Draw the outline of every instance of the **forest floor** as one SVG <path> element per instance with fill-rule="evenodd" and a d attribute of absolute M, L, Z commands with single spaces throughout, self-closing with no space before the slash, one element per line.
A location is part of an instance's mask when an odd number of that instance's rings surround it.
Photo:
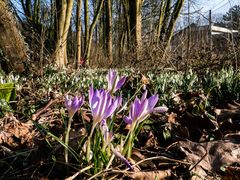
<path fill-rule="evenodd" d="M 132 169 L 127 168 L 121 161 L 117 160 L 109 167 L 96 171 L 92 168 L 96 165 L 90 163 L 86 164 L 81 158 L 81 150 L 79 147 L 83 140 L 89 135 L 86 128 L 86 124 L 90 124 L 92 118 L 89 107 L 87 103 L 83 106 L 82 111 L 75 114 L 71 126 L 69 146 L 80 156 L 77 161 L 70 153 L 69 158 L 69 163 L 65 163 L 64 156 L 64 145 L 61 143 L 64 137 L 66 123 L 66 109 L 64 105 L 65 94 L 70 91 L 75 92 L 72 84 L 66 79 L 61 79 L 61 74 L 57 74 L 56 77 L 60 78 L 62 83 L 52 82 L 47 85 L 47 80 L 55 77 L 54 75 L 50 75 L 46 78 L 33 77 L 28 79 L 24 78 L 15 82 L 16 86 L 16 96 L 14 101 L 10 101 L 6 107 L 1 104 L 0 135 L 0 179 L 114 179 L 234 179 L 240 179 L 240 103 L 237 99 L 227 100 L 223 102 L 212 103 L 208 108 L 202 106 L 206 104 L 208 96 L 205 92 L 193 90 L 184 91 L 179 91 L 169 97 L 171 102 L 160 100 L 169 107 L 166 113 L 152 114 L 144 124 L 135 140 L 131 157 L 127 159 L 133 167 Z M 128 77 L 122 94 L 128 96 L 130 91 L 136 91 L 138 83 L 143 83 L 144 78 L 149 77 L 138 73 L 132 77 Z M 121 133 L 124 137 L 129 130 L 128 125 L 122 123 L 123 115 L 119 114 L 116 118 L 115 125 L 118 129 L 115 136 L 118 138 Z M 152 85 L 145 82 L 148 90 L 151 91 Z M 86 94 L 84 87 L 79 91 Z M 101 77 L 95 76 L 100 81 Z"/>

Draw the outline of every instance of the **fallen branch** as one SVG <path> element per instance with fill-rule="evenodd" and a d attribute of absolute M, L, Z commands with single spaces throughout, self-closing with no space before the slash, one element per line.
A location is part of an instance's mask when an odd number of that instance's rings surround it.
<path fill-rule="evenodd" d="M 34 114 L 32 116 L 32 120 L 35 121 L 38 117 L 39 116 L 43 113 L 47 111 L 47 110 L 51 105 L 56 104 L 62 101 L 63 100 L 58 99 L 54 99 L 54 100 L 51 99 L 46 106 L 41 109 Z"/>

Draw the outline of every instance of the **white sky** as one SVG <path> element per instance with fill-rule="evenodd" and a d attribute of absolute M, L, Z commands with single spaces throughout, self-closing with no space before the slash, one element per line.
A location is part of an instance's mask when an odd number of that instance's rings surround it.
<path fill-rule="evenodd" d="M 209 10 L 212 10 L 212 20 L 213 22 L 217 22 L 229 9 L 235 5 L 240 5 L 240 0 L 189 0 L 191 6 L 190 9 L 190 13 L 193 13 L 193 16 L 192 14 L 190 20 L 190 24 L 192 23 L 196 23 L 204 25 L 204 24 L 208 24 Z M 187 26 L 188 26 L 187 13 L 187 8 L 188 0 L 185 0 L 185 7 L 183 10 L 183 14 L 180 15 L 180 17 L 177 22 L 176 30 L 181 29 Z"/>
<path fill-rule="evenodd" d="M 203 8 L 201 11 L 204 12 L 209 11 L 211 9 L 213 13 L 220 13 L 225 14 L 230 8 L 231 7 L 235 5 L 240 5 L 240 0 L 198 0 L 198 2 L 199 6 Z"/>

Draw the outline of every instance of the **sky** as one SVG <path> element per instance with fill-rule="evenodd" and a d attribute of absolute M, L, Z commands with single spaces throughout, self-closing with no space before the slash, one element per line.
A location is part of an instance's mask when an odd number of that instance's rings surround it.
<path fill-rule="evenodd" d="M 239 6 L 240 4 L 240 0 L 198 0 L 199 7 L 202 8 L 201 11 L 202 12 L 206 12 L 210 10 L 211 9 L 213 13 L 218 13 L 225 14 L 230 8 L 231 7 L 238 4 Z"/>
<path fill-rule="evenodd" d="M 189 0 L 190 4 L 190 24 L 192 23 L 196 23 L 200 25 L 204 25 L 209 23 L 208 19 L 209 17 L 209 10 L 213 11 L 212 12 L 212 22 L 220 22 L 223 16 L 229 9 L 235 5 L 240 5 L 240 0 Z M 181 13 L 179 18 L 177 22 L 176 30 L 181 29 L 187 26 L 188 26 L 188 19 L 187 10 L 188 0 L 185 0 L 185 5 L 183 9 L 183 13 Z"/>

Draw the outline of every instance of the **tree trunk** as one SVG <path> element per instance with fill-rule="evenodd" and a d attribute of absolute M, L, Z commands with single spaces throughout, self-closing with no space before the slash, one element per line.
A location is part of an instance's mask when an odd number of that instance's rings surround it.
<path fill-rule="evenodd" d="M 160 9 L 159 14 L 159 16 L 157 30 L 157 39 L 159 42 L 160 36 L 161 29 L 163 25 L 164 17 L 166 9 L 166 6 L 167 4 L 165 0 L 162 0 L 160 4 L 160 6 L 159 11 Z"/>
<path fill-rule="evenodd" d="M 184 3 L 184 0 L 178 0 L 176 3 L 175 7 L 172 13 L 171 18 L 169 22 L 168 28 L 166 29 L 166 33 L 164 38 L 163 41 L 165 42 L 164 51 L 164 56 L 165 54 L 165 53 L 169 46 L 173 33 L 176 21 L 179 15 Z"/>
<path fill-rule="evenodd" d="M 84 58 L 86 62 L 87 65 L 90 66 L 90 60 L 89 62 L 90 58 L 89 60 L 90 56 L 90 50 L 92 42 L 92 38 L 93 32 L 101 12 L 103 6 L 104 0 L 100 0 L 99 4 L 98 5 L 97 9 L 92 22 L 89 29 L 89 32 L 84 32 L 88 34 L 88 38 L 85 45 L 86 49 L 85 50 L 85 58 Z M 84 0 L 86 1 L 88 0 Z"/>
<path fill-rule="evenodd" d="M 77 30 L 77 36 L 76 34 L 77 38 L 76 36 L 77 40 L 77 49 L 76 64 L 76 69 L 78 68 L 81 63 L 81 7 L 82 5 L 81 0 L 77 0 L 77 11 L 76 9 L 77 13 L 76 11 L 77 21 L 77 26 L 76 24 Z"/>
<path fill-rule="evenodd" d="M 175 24 L 181 10 L 183 6 L 184 2 L 184 0 L 178 0 L 173 3 L 175 4 L 172 4 L 172 0 L 162 0 L 160 4 L 160 10 L 158 22 L 157 31 L 157 43 L 161 41 L 162 53 L 163 51 L 162 56 L 163 58 L 165 55 L 171 40 L 174 29 Z"/>
<path fill-rule="evenodd" d="M 158 18 L 162 18 L 162 16 L 164 16 L 162 21 L 162 25 L 158 28 L 160 28 L 160 33 L 158 37 L 159 37 L 160 42 L 162 42 L 164 40 L 166 31 L 167 31 L 169 23 L 170 16 L 172 15 L 171 10 L 171 8 L 172 0 L 164 0 L 166 1 L 163 8 L 164 8 L 163 10 L 163 14 L 159 14 L 162 15 Z"/>
<path fill-rule="evenodd" d="M 107 53 L 108 59 L 110 64 L 112 64 L 113 60 L 113 56 L 112 51 L 113 50 L 112 43 L 112 4 L 111 6 L 112 2 L 111 0 L 107 0 L 106 7 L 106 31 L 107 47 Z"/>
<path fill-rule="evenodd" d="M 84 54 L 84 60 L 86 64 L 86 58 L 85 60 L 86 56 L 87 51 L 86 53 L 86 51 L 89 37 L 89 11 L 88 0 L 84 0 L 84 22 L 85 30 L 84 45 L 84 51 L 85 49 Z"/>
<path fill-rule="evenodd" d="M 141 50 L 142 44 L 141 38 L 143 37 L 141 37 L 142 35 L 142 17 L 141 13 L 142 9 L 143 0 L 136 0 L 135 4 L 136 8 L 136 26 L 134 34 L 135 33 L 134 37 L 135 35 L 135 38 L 136 50 L 138 56 Z M 137 58 L 138 60 L 138 57 Z"/>
<path fill-rule="evenodd" d="M 3 52 L 4 56 L 9 60 L 9 62 L 5 61 L 0 62 L 3 70 L 5 66 L 6 71 L 12 71 L 22 72 L 25 70 L 24 67 L 24 61 L 25 63 L 28 57 L 27 54 L 27 49 L 25 45 L 25 43 L 21 35 L 20 36 L 20 31 L 18 30 L 16 22 L 13 15 L 9 9 L 8 4 L 4 1 L 0 1 L 0 48 Z"/>
<path fill-rule="evenodd" d="M 60 11 L 58 19 L 58 30 L 57 37 L 58 37 L 56 42 L 55 57 L 56 63 L 58 66 L 58 67 L 62 68 L 66 66 L 68 61 L 67 58 L 67 37 L 70 24 L 72 8 L 73 4 L 73 0 L 61 0 L 60 2 L 58 1 L 55 2 L 60 4 L 58 5 L 57 6 L 57 11 Z"/>
<path fill-rule="evenodd" d="M 141 50 L 142 43 L 141 42 L 141 35 L 142 21 L 142 17 L 141 12 L 142 8 L 143 0 L 129 0 L 129 10 L 130 24 L 131 40 L 133 43 L 133 52 L 137 53 L 136 54 L 136 59 L 139 59 L 139 53 Z"/>
<path fill-rule="evenodd" d="M 123 4 L 124 18 L 126 30 L 127 38 L 127 46 L 128 50 L 132 50 L 133 48 L 131 47 L 133 47 L 131 35 L 130 18 L 130 14 L 129 10 L 130 12 L 129 2 L 130 4 L 129 0 L 123 0 L 122 2 Z"/>

